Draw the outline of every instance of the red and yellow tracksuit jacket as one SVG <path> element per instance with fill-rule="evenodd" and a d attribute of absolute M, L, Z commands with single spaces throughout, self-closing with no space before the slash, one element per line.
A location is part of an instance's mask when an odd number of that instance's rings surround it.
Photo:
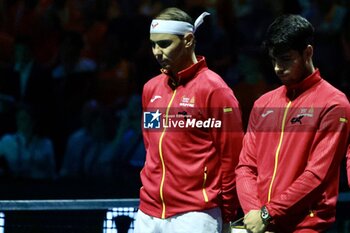
<path fill-rule="evenodd" d="M 238 103 L 232 91 L 217 74 L 208 69 L 204 57 L 198 57 L 198 63 L 178 73 L 178 84 L 174 83 L 166 73 L 162 73 L 146 83 L 143 92 L 143 133 L 146 151 L 146 161 L 141 173 L 142 186 L 140 190 L 140 209 L 146 214 L 160 218 L 167 218 L 180 213 L 191 211 L 203 210 L 215 207 L 221 207 L 224 221 L 228 222 L 235 218 L 238 202 L 236 190 L 234 169 L 237 165 L 243 137 L 241 114 Z"/>
<path fill-rule="evenodd" d="M 291 89 L 282 86 L 260 97 L 255 103 L 250 116 L 247 132 L 245 136 L 239 163 L 236 169 L 237 181 L 237 190 L 241 206 L 246 213 L 254 209 L 259 209 L 265 204 L 273 220 L 270 226 L 272 231 L 287 233 L 306 229 L 310 232 L 321 232 L 329 227 L 335 219 L 335 210 L 338 193 L 339 173 L 341 161 L 344 157 L 348 140 L 349 130 L 350 106 L 346 96 L 320 77 L 320 73 L 317 69 L 313 74 L 308 77 L 297 86 Z"/>

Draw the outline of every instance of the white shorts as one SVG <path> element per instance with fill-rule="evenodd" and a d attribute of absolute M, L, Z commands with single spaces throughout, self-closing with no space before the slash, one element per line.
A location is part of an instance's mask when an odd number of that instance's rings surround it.
<path fill-rule="evenodd" d="M 162 219 L 150 216 L 146 214 L 139 210 L 136 217 L 134 233 L 188 233 L 192 232 L 201 233 L 221 233 L 222 226 L 222 222 L 221 211 L 219 207 L 215 208 L 209 209 L 208 210 L 188 212 L 173 216 L 166 219 Z"/>

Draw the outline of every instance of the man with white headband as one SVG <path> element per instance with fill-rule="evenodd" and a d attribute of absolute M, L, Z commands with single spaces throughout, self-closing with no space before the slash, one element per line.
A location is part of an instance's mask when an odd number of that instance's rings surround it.
<path fill-rule="evenodd" d="M 151 22 L 150 29 L 150 39 L 154 56 L 161 66 L 161 73 L 147 82 L 143 90 L 143 135 L 147 154 L 145 165 L 141 172 L 142 185 L 140 192 L 140 205 L 135 224 L 135 233 L 213 233 L 230 232 L 229 222 L 236 218 L 238 206 L 238 199 L 236 194 L 234 169 L 237 164 L 242 142 L 243 134 L 239 104 L 232 91 L 219 75 L 207 68 L 205 57 L 195 55 L 195 31 L 209 13 L 205 12 L 194 22 L 188 14 L 177 8 L 167 8 Z"/>

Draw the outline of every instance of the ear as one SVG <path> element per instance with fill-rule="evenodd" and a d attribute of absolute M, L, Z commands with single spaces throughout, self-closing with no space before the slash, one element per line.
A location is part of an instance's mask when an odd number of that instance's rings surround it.
<path fill-rule="evenodd" d="M 313 47 L 312 45 L 308 45 L 305 49 L 303 53 L 304 58 L 305 60 L 309 60 L 312 59 L 313 53 Z"/>
<path fill-rule="evenodd" d="M 194 35 L 193 33 L 187 33 L 184 35 L 184 39 L 185 47 L 188 48 L 192 47 L 194 44 L 194 38 L 195 40 Z"/>

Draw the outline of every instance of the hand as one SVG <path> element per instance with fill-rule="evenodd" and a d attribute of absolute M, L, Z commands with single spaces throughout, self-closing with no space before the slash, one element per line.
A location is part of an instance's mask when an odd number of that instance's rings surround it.
<path fill-rule="evenodd" d="M 230 223 L 224 223 L 222 227 L 222 233 L 231 233 L 231 228 Z"/>
<path fill-rule="evenodd" d="M 261 211 L 259 210 L 250 210 L 244 217 L 244 221 L 243 221 L 248 232 L 255 233 L 261 233 L 265 232 L 266 225 L 263 222 L 261 218 Z"/>

